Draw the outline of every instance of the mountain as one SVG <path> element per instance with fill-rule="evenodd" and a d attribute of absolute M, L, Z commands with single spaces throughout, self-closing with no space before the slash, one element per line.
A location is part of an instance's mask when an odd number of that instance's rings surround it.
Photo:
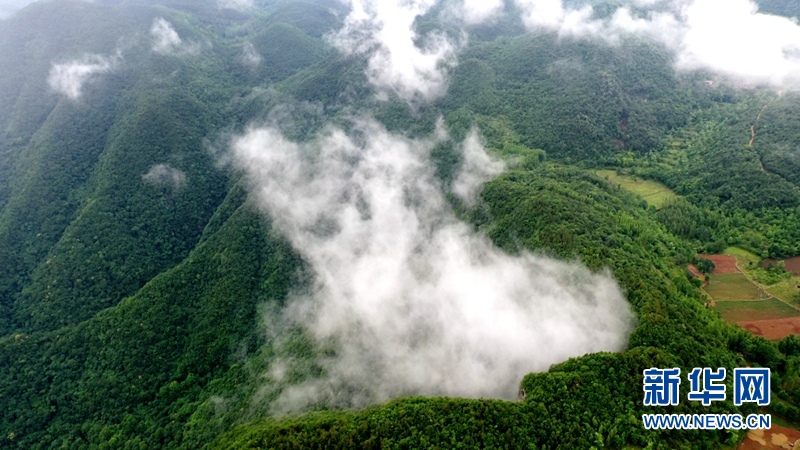
<path fill-rule="evenodd" d="M 535 1 L 406 3 L 366 2 L 361 12 L 337 1 L 52 0 L 35 2 L 0 20 L 0 347 L 0 448 L 489 448 L 717 448 L 738 446 L 748 430 L 645 430 L 641 414 L 770 414 L 792 427 L 800 422 L 800 354 L 795 336 L 769 340 L 729 323 L 685 268 L 702 254 L 734 250 L 759 259 L 799 256 L 800 179 L 793 53 L 781 80 L 707 59 L 690 33 L 697 20 L 680 21 L 681 45 L 648 30 L 685 19 L 671 2 L 574 2 L 564 2 L 549 21 Z M 746 366 L 771 368 L 773 402 L 766 410 L 728 400 L 708 406 L 687 400 L 687 381 L 677 406 L 644 406 L 643 371 L 652 368 L 737 368 Z M 797 12 L 777 1 L 736 9 L 756 25 L 767 19 L 788 28 Z M 763 287 L 791 285 L 793 274 L 751 266 L 741 269 Z M 626 187 L 628 182 L 658 185 L 664 202 Z"/>

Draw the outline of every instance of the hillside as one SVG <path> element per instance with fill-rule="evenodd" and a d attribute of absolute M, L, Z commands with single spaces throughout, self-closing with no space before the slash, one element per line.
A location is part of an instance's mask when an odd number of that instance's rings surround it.
<path fill-rule="evenodd" d="M 643 2 L 563 1 L 555 27 L 531 1 L 498 2 L 495 9 L 467 9 L 468 2 L 365 3 L 361 17 L 343 3 L 325 0 L 190 1 L 183 0 L 38 1 L 0 20 L 0 348 L 0 448 L 736 448 L 747 430 L 644 430 L 641 414 L 768 413 L 787 426 L 800 426 L 800 347 L 794 335 L 772 342 L 727 322 L 685 268 L 703 253 L 737 252 L 755 262 L 800 256 L 800 164 L 795 71 L 777 80 L 703 60 L 700 46 L 690 58 L 676 49 L 694 49 L 689 19 L 679 29 L 688 36 L 678 47 L 634 24 L 675 14 L 671 1 L 648 8 Z M 745 367 L 771 368 L 773 403 L 767 408 L 725 400 L 706 406 L 688 400 L 683 388 L 679 406 L 643 406 L 643 371 L 650 368 Z M 792 277 L 750 265 L 742 274 L 768 281 Z M 760 2 L 761 11 L 791 17 L 797 12 L 780 2 Z M 739 8 L 754 23 L 790 20 Z M 641 186 L 658 188 L 657 202 Z"/>

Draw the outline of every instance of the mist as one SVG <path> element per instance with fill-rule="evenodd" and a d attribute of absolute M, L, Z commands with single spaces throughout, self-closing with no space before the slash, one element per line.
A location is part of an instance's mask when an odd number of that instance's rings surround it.
<path fill-rule="evenodd" d="M 501 174 L 505 165 L 486 154 L 479 129 L 473 128 L 462 142 L 453 143 L 442 120 L 428 138 L 412 138 L 390 132 L 367 113 L 352 115 L 345 126 L 329 125 L 307 142 L 289 141 L 277 123 L 251 128 L 231 141 L 233 163 L 245 173 L 253 195 L 276 231 L 285 236 L 308 264 L 313 279 L 309 288 L 293 292 L 284 309 L 264 319 L 274 336 L 273 345 L 281 346 L 279 337 L 291 329 L 302 329 L 320 348 L 314 364 L 323 374 L 298 383 L 291 375 L 293 362 L 278 357 L 267 372 L 264 390 L 274 412 L 283 413 L 317 407 L 359 407 L 408 394 L 515 399 L 524 374 L 547 370 L 552 364 L 587 353 L 624 350 L 635 316 L 616 282 L 608 273 L 593 273 L 577 261 L 568 262 L 526 252 L 512 256 L 498 249 L 483 235 L 457 219 L 445 194 L 451 193 L 467 206 L 475 205 L 484 182 Z M 457 55 L 466 42 L 466 32 L 455 38 L 433 31 L 421 37 L 416 30 L 416 18 L 431 11 L 437 1 L 386 2 L 350 0 L 351 8 L 342 28 L 326 38 L 343 53 L 363 55 L 369 63 L 365 72 L 379 100 L 394 95 L 414 110 L 446 94 L 449 70 L 458 63 Z M 447 143 L 461 151 L 462 165 L 447 193 L 434 173 L 431 150 Z M 502 2 L 481 4 L 465 0 L 456 11 L 463 26 L 494 19 Z"/>
<path fill-rule="evenodd" d="M 184 42 L 171 23 L 162 17 L 159 17 L 154 20 L 150 30 L 150 34 L 153 40 L 152 51 L 164 55 L 180 55 L 189 54 L 194 55 L 200 52 L 200 45 L 196 42 Z"/>
<path fill-rule="evenodd" d="M 707 70 L 730 78 L 737 81 L 783 88 L 800 88 L 800 25 L 790 18 L 760 13 L 756 4 L 749 0 L 731 0 L 723 2 L 716 0 L 640 0 L 616 9 L 609 18 L 596 18 L 591 4 L 587 3 L 579 7 L 566 8 L 561 0 L 514 0 L 522 13 L 523 22 L 530 30 L 543 29 L 555 31 L 561 36 L 597 39 L 613 44 L 628 36 L 644 36 L 662 43 L 676 54 L 676 69 L 680 71 Z"/>
<path fill-rule="evenodd" d="M 366 112 L 350 117 L 343 126 L 329 125 L 306 142 L 288 140 L 278 124 L 254 126 L 231 141 L 233 163 L 246 175 L 253 196 L 277 232 L 285 236 L 309 265 L 312 278 L 309 288 L 293 292 L 284 309 L 265 319 L 270 327 L 304 330 L 321 348 L 314 362 L 322 375 L 290 382 L 291 362 L 278 357 L 265 375 L 274 412 L 282 413 L 320 406 L 358 407 L 408 394 L 515 399 L 520 380 L 527 373 L 547 370 L 552 364 L 593 352 L 623 350 L 636 320 L 616 281 L 607 273 L 593 273 L 577 261 L 563 261 L 525 251 L 512 256 L 496 248 L 484 235 L 458 220 L 446 198 L 451 193 L 468 207 L 478 203 L 482 183 L 501 174 L 505 164 L 487 155 L 478 129 L 472 129 L 463 142 L 453 143 L 442 121 L 433 135 L 415 139 L 389 131 Z M 458 64 L 458 55 L 469 39 L 468 26 L 488 22 L 514 10 L 530 31 L 545 30 L 566 38 L 601 40 L 612 46 L 631 36 L 657 40 L 675 54 L 675 70 L 708 70 L 736 80 L 785 87 L 796 82 L 797 26 L 792 20 L 760 13 L 750 0 L 734 0 L 724 4 L 709 0 L 639 0 L 625 4 L 599 18 L 591 4 L 566 7 L 561 0 L 512 0 L 516 8 L 507 9 L 502 1 L 483 2 L 459 1 L 440 11 L 458 19 L 447 35 L 434 30 L 420 36 L 416 20 L 439 7 L 437 0 L 388 2 L 349 0 L 351 8 L 340 30 L 325 37 L 341 52 L 367 59 L 366 75 L 378 99 L 400 98 L 414 110 L 446 95 L 449 71 Z M 431 150 L 445 144 L 459 148 L 462 156 L 461 171 L 447 191 L 434 173 Z M 743 64 L 742 48 L 749 51 L 750 63 Z"/>
<path fill-rule="evenodd" d="M 30 4 L 35 2 L 35 0 L 4 0 L 0 2 L 0 19 L 3 19 L 12 15 L 19 10 Z"/>
<path fill-rule="evenodd" d="M 448 66 L 455 64 L 455 53 L 462 43 L 454 42 L 441 33 L 429 33 L 421 47 L 417 45 L 418 36 L 414 24 L 418 16 L 425 14 L 436 4 L 437 0 L 414 0 L 406 2 L 392 2 L 372 0 L 350 0 L 351 11 L 345 19 L 342 29 L 328 37 L 330 43 L 346 54 L 362 54 L 368 56 L 367 78 L 377 88 L 379 94 L 393 93 L 409 103 L 426 103 L 442 96 L 446 91 Z"/>
<path fill-rule="evenodd" d="M 186 184 L 186 176 L 184 172 L 179 169 L 175 168 L 168 164 L 154 164 L 142 178 L 144 181 L 150 184 L 171 188 L 173 191 L 177 191 L 183 188 Z"/>
<path fill-rule="evenodd" d="M 121 57 L 121 54 L 117 53 L 114 57 L 107 57 L 95 54 L 88 54 L 79 59 L 63 63 L 57 63 L 52 65 L 48 78 L 49 87 L 54 91 L 64 95 L 73 100 L 77 100 L 81 97 L 84 85 L 93 81 L 97 76 L 111 71 Z"/>
<path fill-rule="evenodd" d="M 464 0 L 459 7 L 459 12 L 465 23 L 470 25 L 483 23 L 491 20 L 501 13 L 503 9 L 503 0 Z"/>
<path fill-rule="evenodd" d="M 312 288 L 292 295 L 280 321 L 303 328 L 317 341 L 332 347 L 333 355 L 318 357 L 317 364 L 324 369 L 324 376 L 285 388 L 273 406 L 278 413 L 299 410 L 319 404 L 349 407 L 383 401 L 399 395 L 415 394 L 516 399 L 520 379 L 529 372 L 546 370 L 551 364 L 590 352 L 623 350 L 633 325 L 633 315 L 617 283 L 607 274 L 593 273 L 581 265 L 527 253 L 511 256 L 497 249 L 486 238 L 456 219 L 429 162 L 431 149 L 449 139 L 443 126 L 428 139 L 412 139 L 391 133 L 370 117 L 354 118 L 348 131 L 331 125 L 309 142 L 299 143 L 286 139 L 277 126 L 254 128 L 232 141 L 236 164 L 245 172 L 260 207 L 273 219 L 273 227 L 287 238 L 310 266 L 314 276 Z M 462 195 L 474 195 L 478 182 L 495 175 L 501 166 L 492 162 L 488 171 L 475 161 L 492 161 L 480 145 L 476 130 L 461 147 L 465 154 Z M 269 373 L 273 384 L 281 383 L 285 372 L 284 362 L 277 361 Z"/>
<path fill-rule="evenodd" d="M 239 11 L 248 11 L 254 7 L 255 5 L 253 0 L 217 0 L 217 6 L 222 9 L 231 9 Z"/>

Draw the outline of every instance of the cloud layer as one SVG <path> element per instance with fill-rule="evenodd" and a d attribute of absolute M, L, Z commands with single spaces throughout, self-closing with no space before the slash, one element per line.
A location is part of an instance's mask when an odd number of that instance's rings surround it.
<path fill-rule="evenodd" d="M 110 72 L 118 59 L 121 58 L 119 54 L 111 58 L 95 54 L 88 54 L 80 59 L 71 61 L 66 63 L 53 64 L 48 77 L 48 83 L 51 89 L 72 99 L 76 100 L 80 98 L 84 85 L 94 80 L 98 75 Z"/>
<path fill-rule="evenodd" d="M 443 95 L 447 85 L 447 67 L 454 62 L 457 45 L 442 34 L 430 33 L 423 38 L 424 44 L 416 45 L 419 38 L 415 28 L 415 19 L 427 12 L 436 4 L 437 0 L 413 0 L 400 2 L 372 0 L 350 0 L 351 11 L 345 19 L 343 28 L 329 37 L 330 42 L 345 53 L 369 55 L 367 75 L 371 83 L 382 92 L 393 92 L 408 102 L 428 102 Z"/>
<path fill-rule="evenodd" d="M 531 29 L 547 29 L 556 31 L 562 36 L 601 39 L 613 44 L 623 37 L 633 35 L 646 36 L 663 43 L 677 54 L 677 70 L 705 69 L 743 81 L 782 87 L 800 87 L 800 25 L 788 18 L 760 13 L 755 3 L 749 0 L 671 0 L 634 1 L 632 6 L 619 7 L 610 17 L 599 19 L 595 17 L 593 7 L 588 4 L 575 8 L 565 8 L 561 0 L 514 0 L 523 13 L 523 22 Z"/>
<path fill-rule="evenodd" d="M 485 22 L 494 18 L 502 11 L 504 4 L 503 0 L 463 0 L 460 6 L 460 15 L 467 24 L 477 24 Z"/>
<path fill-rule="evenodd" d="M 247 11 L 251 9 L 255 6 L 254 0 L 217 0 L 217 6 L 222 9 L 231 9 L 239 11 Z"/>
<path fill-rule="evenodd" d="M 676 54 L 676 70 L 704 69 L 724 75 L 735 80 L 784 88 L 800 88 L 800 26 L 792 19 L 760 13 L 752 0 L 634 0 L 626 2 L 604 17 L 598 17 L 591 1 L 573 2 L 567 7 L 562 0 L 461 0 L 445 10 L 458 15 L 466 26 L 490 21 L 504 13 L 506 4 L 515 6 L 528 30 L 550 30 L 562 36 L 601 40 L 613 45 L 625 37 L 636 36 L 646 37 L 662 43 Z M 366 75 L 380 93 L 393 93 L 412 104 L 429 102 L 445 94 L 448 70 L 457 62 L 456 55 L 467 39 L 467 33 L 463 28 L 461 38 L 455 39 L 433 32 L 419 36 L 416 25 L 417 18 L 434 10 L 440 2 L 435 0 L 386 1 L 370 0 L 349 0 L 351 9 L 341 30 L 330 37 L 331 42 L 345 53 L 367 55 L 369 63 Z"/>
<path fill-rule="evenodd" d="M 238 166 L 245 171 L 261 206 L 273 219 L 273 226 L 287 237 L 312 268 L 316 279 L 309 293 L 296 293 L 285 313 L 292 322 L 305 328 L 317 341 L 331 344 L 336 355 L 319 358 L 326 375 L 285 389 L 275 405 L 277 411 L 291 411 L 322 402 L 340 406 L 359 406 L 405 394 L 515 398 L 522 375 L 587 352 L 623 350 L 632 324 L 632 313 L 616 282 L 608 276 L 592 273 L 582 266 L 524 253 L 516 257 L 504 253 L 453 216 L 432 170 L 428 153 L 447 136 L 443 131 L 428 140 L 413 140 L 390 133 L 371 119 L 359 119 L 349 132 L 330 126 L 310 143 L 289 142 L 276 127 L 252 129 L 232 143 Z M 475 131 L 461 147 L 465 152 L 463 195 L 473 194 L 477 183 L 500 168 L 485 170 L 481 164 L 492 161 L 481 148 Z M 274 382 L 280 381 L 284 367 L 278 362 L 270 373 Z"/>

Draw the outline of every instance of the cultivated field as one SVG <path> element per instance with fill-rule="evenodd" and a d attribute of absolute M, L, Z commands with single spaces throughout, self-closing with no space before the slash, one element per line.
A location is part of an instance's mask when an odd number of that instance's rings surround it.
<path fill-rule="evenodd" d="M 744 250 L 732 247 L 725 251 L 725 255 L 697 255 L 714 262 L 716 268 L 709 278 L 708 284 L 703 288 L 713 300 L 712 304 L 724 319 L 765 338 L 776 340 L 791 334 L 800 334 L 800 310 L 793 307 L 790 301 L 792 292 L 797 289 L 793 280 L 785 280 L 771 286 L 766 286 L 751 280 L 740 268 L 744 268 L 748 272 L 754 270 L 759 260 L 757 256 Z"/>
<path fill-rule="evenodd" d="M 791 272 L 795 272 L 795 276 L 781 280 L 776 283 L 767 285 L 754 281 L 756 285 L 771 295 L 795 306 L 800 306 L 796 299 L 800 291 L 800 276 L 796 275 L 800 272 L 800 257 L 795 257 L 784 260 L 787 270 Z M 738 263 L 738 267 L 742 269 L 752 277 L 753 272 L 758 269 L 758 265 L 761 260 L 759 257 L 752 253 L 736 247 L 728 247 L 724 253 L 735 257 Z M 777 260 L 772 260 L 768 259 L 764 262 L 777 262 Z"/>
<path fill-rule="evenodd" d="M 737 261 L 736 257 L 724 254 L 718 255 L 698 254 L 697 257 L 711 260 L 715 264 L 714 274 L 727 274 L 740 273 L 740 271 L 737 267 Z"/>
<path fill-rule="evenodd" d="M 623 188 L 643 198 L 648 204 L 660 209 L 666 201 L 678 196 L 666 186 L 660 183 L 650 180 L 646 180 L 630 175 L 618 175 L 615 170 L 596 170 L 595 173 L 602 178 L 606 178 L 612 182 L 619 185 Z"/>
<path fill-rule="evenodd" d="M 736 273 L 712 274 L 709 278 L 708 285 L 703 289 L 717 302 L 723 301 L 750 300 L 762 300 L 768 297 L 768 295 L 751 282 L 744 274 L 737 272 Z"/>
<path fill-rule="evenodd" d="M 741 321 L 737 322 L 738 325 L 754 334 L 761 336 L 767 339 L 778 340 L 783 338 L 791 334 L 800 334 L 800 317 L 789 317 L 791 318 L 779 319 L 757 320 Z"/>
<path fill-rule="evenodd" d="M 741 301 L 716 301 L 716 309 L 727 322 L 736 323 L 758 320 L 782 319 L 800 316 L 800 312 L 776 298 L 769 298 L 758 301 L 749 300 Z"/>

